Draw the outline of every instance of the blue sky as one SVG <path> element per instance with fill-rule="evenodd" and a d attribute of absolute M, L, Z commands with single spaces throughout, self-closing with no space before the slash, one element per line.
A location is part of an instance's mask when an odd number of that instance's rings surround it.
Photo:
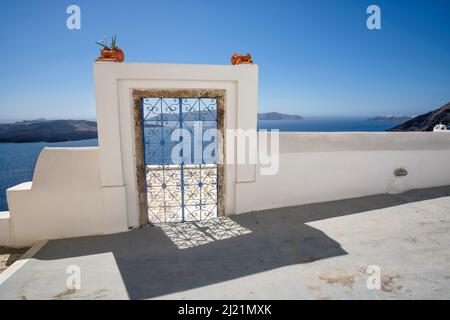
<path fill-rule="evenodd" d="M 251 53 L 260 69 L 259 111 L 277 111 L 308 116 L 340 116 L 359 115 L 364 116 L 398 114 L 416 115 L 438 107 L 450 101 L 450 0 L 420 1 L 408 0 L 382 1 L 348 0 L 268 1 L 197 1 L 193 0 L 173 1 L 105 1 L 97 0 L 75 1 L 55 0 L 25 1 L 3 1 L 0 13 L 0 120 L 44 118 L 95 118 L 95 104 L 92 71 L 92 64 L 98 53 L 96 42 L 105 35 L 118 34 L 118 44 L 126 52 L 126 62 L 228 64 L 232 52 Z M 381 7 L 382 30 L 368 30 L 366 26 L 366 9 L 372 3 Z M 66 7 L 74 3 L 81 7 L 81 30 L 67 30 L 66 25 Z"/>

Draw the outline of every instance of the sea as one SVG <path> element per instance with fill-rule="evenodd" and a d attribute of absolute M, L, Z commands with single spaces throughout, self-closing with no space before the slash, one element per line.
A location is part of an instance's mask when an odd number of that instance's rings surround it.
<path fill-rule="evenodd" d="M 26 181 L 32 181 L 35 165 L 40 152 L 45 147 L 77 147 L 98 146 L 98 139 L 75 141 L 56 143 L 0 143 L 0 211 L 4 211 L 8 210 L 6 198 L 6 189 Z M 312 117 L 301 120 L 270 120 L 258 121 L 258 130 L 268 130 L 277 129 L 283 132 L 340 132 L 344 131 L 351 132 L 371 132 L 384 131 L 398 124 L 398 122 L 392 121 L 367 121 L 367 118 L 361 117 Z"/>
<path fill-rule="evenodd" d="M 399 121 L 369 121 L 367 117 L 353 117 L 310 117 L 299 120 L 270 120 L 258 121 L 258 130 L 264 129 L 268 130 L 273 129 L 278 129 L 282 132 L 360 132 L 377 132 L 384 131 L 399 124 Z"/>

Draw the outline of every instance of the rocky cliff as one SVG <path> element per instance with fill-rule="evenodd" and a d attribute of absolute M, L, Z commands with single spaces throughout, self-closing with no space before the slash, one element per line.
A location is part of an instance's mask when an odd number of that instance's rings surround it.
<path fill-rule="evenodd" d="M 386 131 L 432 131 L 435 125 L 441 123 L 445 125 L 450 125 L 450 103 L 448 103 L 436 110 L 413 118 Z"/>

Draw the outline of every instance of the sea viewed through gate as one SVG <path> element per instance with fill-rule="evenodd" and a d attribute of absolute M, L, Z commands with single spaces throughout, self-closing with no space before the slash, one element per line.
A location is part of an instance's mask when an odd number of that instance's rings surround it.
<path fill-rule="evenodd" d="M 217 100 L 209 98 L 142 98 L 144 160 L 146 169 L 146 183 L 148 214 L 149 222 L 154 223 L 198 221 L 218 216 L 218 171 L 216 150 L 217 138 Z"/>

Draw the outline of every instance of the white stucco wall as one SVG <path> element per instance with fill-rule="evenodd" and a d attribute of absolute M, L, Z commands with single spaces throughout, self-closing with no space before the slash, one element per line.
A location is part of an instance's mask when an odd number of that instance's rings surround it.
<path fill-rule="evenodd" d="M 399 193 L 411 189 L 450 185 L 450 134 L 446 133 L 280 133 L 279 171 L 276 175 L 262 176 L 258 165 L 254 182 L 236 182 L 236 193 L 234 199 L 234 211 L 226 214 L 242 213 L 251 211 L 387 193 Z M 103 209 L 109 206 L 102 193 L 99 148 L 45 148 L 39 157 L 32 182 L 26 182 L 7 190 L 10 213 L 3 213 L 0 217 L 0 245 L 26 246 L 40 240 L 110 233 L 110 217 Z M 393 170 L 404 167 L 409 173 L 404 177 L 394 177 Z M 122 210 L 122 219 L 127 220 L 127 210 Z"/>
<path fill-rule="evenodd" d="M 12 244 L 11 234 L 10 227 L 10 213 L 7 211 L 3 211 L 5 212 L 0 212 L 0 245 L 7 246 L 13 245 Z"/>
<path fill-rule="evenodd" d="M 39 156 L 33 180 L 7 190 L 9 213 L 0 213 L 0 245 L 25 246 L 40 240 L 122 232 L 139 225 L 139 215 L 137 203 L 132 98 L 132 89 L 226 89 L 226 110 L 225 129 L 255 129 L 257 124 L 258 67 L 254 65 L 230 66 L 95 63 L 94 68 L 99 138 L 99 148 L 45 148 Z M 225 211 L 227 215 L 252 211 L 386 193 L 398 193 L 411 189 L 450 185 L 450 133 L 404 133 L 280 133 L 279 171 L 274 175 L 266 176 L 261 174 L 259 165 L 226 165 L 226 180 Z M 393 170 L 404 167 L 409 173 L 404 177 L 394 177 Z M 247 151 L 234 149 L 235 161 L 239 152 Z"/>
<path fill-rule="evenodd" d="M 258 70 L 258 65 L 202 65 L 156 64 L 128 63 L 122 64 L 102 63 L 94 63 L 98 129 L 99 135 L 102 191 L 105 198 L 105 193 L 115 192 L 116 196 L 105 201 L 105 214 L 115 218 L 115 223 L 111 225 L 111 231 L 120 230 L 125 230 L 129 227 L 137 227 L 139 223 L 138 198 L 136 189 L 136 182 L 134 134 L 132 94 L 132 89 L 226 89 L 226 110 L 225 129 L 255 129 L 257 124 Z M 226 168 L 226 196 L 225 211 L 227 215 L 235 212 L 236 184 L 254 181 L 256 165 L 251 165 L 230 166 Z M 127 212 L 125 222 L 121 219 L 123 212 Z"/>
<path fill-rule="evenodd" d="M 237 184 L 236 213 L 290 206 L 387 193 L 396 194 L 412 189 L 450 185 L 450 133 L 417 132 L 395 133 L 352 133 L 280 133 L 280 166 L 278 174 L 267 176 L 261 175 L 258 165 L 255 183 Z M 404 177 L 395 177 L 393 173 L 396 168 L 405 168 L 409 174 Z"/>
<path fill-rule="evenodd" d="M 104 233 L 105 228 L 102 213 L 102 203 L 100 177 L 99 155 L 98 148 L 45 148 L 40 154 L 36 166 L 32 182 L 27 182 L 8 189 L 7 196 L 10 215 L 10 245 L 19 246 L 30 245 L 40 240 L 71 237 Z"/>

